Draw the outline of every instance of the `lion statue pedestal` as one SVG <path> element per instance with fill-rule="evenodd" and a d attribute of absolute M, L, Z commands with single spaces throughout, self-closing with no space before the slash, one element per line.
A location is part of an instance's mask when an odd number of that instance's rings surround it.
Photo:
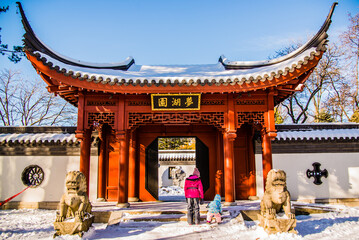
<path fill-rule="evenodd" d="M 87 195 L 87 191 L 86 178 L 82 172 L 76 171 L 69 171 L 66 176 L 66 191 L 63 195 L 60 201 L 59 208 L 54 225 L 55 232 L 54 237 L 61 235 L 72 234 L 70 235 L 78 234 L 82 237 L 84 232 L 88 231 L 92 224 L 95 217 L 91 213 L 92 207 Z"/>
<path fill-rule="evenodd" d="M 263 227 L 265 231 L 269 234 L 280 232 L 288 232 L 297 234 L 297 231 L 293 229 L 296 227 L 296 223 L 295 214 L 291 213 L 290 193 L 287 189 L 286 182 L 286 173 L 282 170 L 277 170 L 271 169 L 267 176 L 266 189 L 263 198 L 260 204 L 261 214 L 258 214 L 258 218 L 260 222 L 259 226 Z M 280 214 L 280 210 L 284 210 L 284 214 Z"/>

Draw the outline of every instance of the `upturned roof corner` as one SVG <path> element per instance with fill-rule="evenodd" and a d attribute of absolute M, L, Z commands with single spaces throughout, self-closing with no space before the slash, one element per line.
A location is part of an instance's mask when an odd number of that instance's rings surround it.
<path fill-rule="evenodd" d="M 40 56 L 35 53 L 40 52 L 49 56 L 63 63 L 68 64 L 73 66 L 100 69 L 126 70 L 136 61 L 131 57 L 129 57 L 124 61 L 118 63 L 108 64 L 97 64 L 87 63 L 72 59 L 61 55 L 57 53 L 52 50 L 47 46 L 37 37 L 32 28 L 26 16 L 21 3 L 20 2 L 16 2 L 20 11 L 23 26 L 25 30 L 24 39 L 23 38 L 24 46 L 24 50 L 28 52 L 33 55 Z"/>
<path fill-rule="evenodd" d="M 327 32 L 332 21 L 331 19 L 335 8 L 338 4 L 338 2 L 334 2 L 332 5 L 328 15 L 322 26 L 316 34 L 308 41 L 302 46 L 296 50 L 284 56 L 279 57 L 271 60 L 261 61 L 232 61 L 228 60 L 224 55 L 220 56 L 219 62 L 223 64 L 225 68 L 229 70 L 232 69 L 249 69 L 267 66 L 277 64 L 300 55 L 306 51 L 311 48 L 316 48 L 316 50 L 324 52 L 326 51 L 326 47 L 328 35 Z"/>

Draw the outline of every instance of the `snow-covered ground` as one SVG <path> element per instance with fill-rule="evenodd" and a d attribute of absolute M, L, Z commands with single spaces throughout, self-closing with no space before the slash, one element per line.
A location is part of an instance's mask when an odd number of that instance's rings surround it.
<path fill-rule="evenodd" d="M 340 211 L 331 213 L 297 216 L 297 227 L 298 235 L 285 233 L 268 236 L 261 227 L 259 227 L 257 221 L 247 221 L 243 224 L 229 222 L 219 225 L 209 225 L 205 224 L 189 226 L 186 222 L 127 222 L 108 227 L 104 224 L 93 224 L 93 227 L 84 235 L 83 239 L 133 239 L 137 240 L 154 239 L 244 239 L 311 239 L 315 240 L 322 239 L 359 239 L 359 210 L 355 208 L 351 208 L 340 206 Z M 43 210 L 23 209 L 21 210 L 0 210 L 0 239 L 52 239 L 54 234 L 53 223 L 56 214 L 54 210 Z M 77 236 L 72 236 L 66 235 L 55 238 L 58 239 L 81 239 Z"/>
<path fill-rule="evenodd" d="M 159 190 L 159 200 L 162 201 L 185 201 L 185 198 L 184 189 L 178 186 L 162 186 Z"/>

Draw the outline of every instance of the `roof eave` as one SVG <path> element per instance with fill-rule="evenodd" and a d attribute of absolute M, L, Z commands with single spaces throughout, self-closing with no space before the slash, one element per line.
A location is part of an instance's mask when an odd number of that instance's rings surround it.
<path fill-rule="evenodd" d="M 326 19 L 322 26 L 319 30 L 315 36 L 308 41 L 302 46 L 296 50 L 284 56 L 276 58 L 271 60 L 263 61 L 230 61 L 223 55 L 219 58 L 219 62 L 223 64 L 225 68 L 229 70 L 242 69 L 249 69 L 267 66 L 274 65 L 295 57 L 301 54 L 305 51 L 311 48 L 315 47 L 319 51 L 326 52 L 326 47 L 328 35 L 327 32 L 332 21 L 331 18 L 333 14 L 335 8 L 338 3 L 334 2 L 331 7 Z"/>
<path fill-rule="evenodd" d="M 74 66 L 98 69 L 105 69 L 124 70 L 128 70 L 135 62 L 132 57 L 128 57 L 126 60 L 116 64 L 100 64 L 102 65 L 87 63 L 83 63 L 80 61 L 74 60 L 60 55 L 52 50 L 47 46 L 37 37 L 29 23 L 24 11 L 20 2 L 16 2 L 19 8 L 22 19 L 22 23 L 25 30 L 24 39 L 23 38 L 24 46 L 24 50 L 34 56 L 34 52 L 38 51 L 50 56 L 55 59 L 66 64 Z"/>

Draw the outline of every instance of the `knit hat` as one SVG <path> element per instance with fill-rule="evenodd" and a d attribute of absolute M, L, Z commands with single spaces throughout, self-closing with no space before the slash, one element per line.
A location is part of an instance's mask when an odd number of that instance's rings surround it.
<path fill-rule="evenodd" d="M 214 201 L 221 202 L 221 196 L 218 194 L 216 194 L 214 198 Z"/>
<path fill-rule="evenodd" d="M 196 175 L 196 176 L 200 177 L 200 173 L 198 169 L 199 168 L 195 168 L 192 175 Z"/>

